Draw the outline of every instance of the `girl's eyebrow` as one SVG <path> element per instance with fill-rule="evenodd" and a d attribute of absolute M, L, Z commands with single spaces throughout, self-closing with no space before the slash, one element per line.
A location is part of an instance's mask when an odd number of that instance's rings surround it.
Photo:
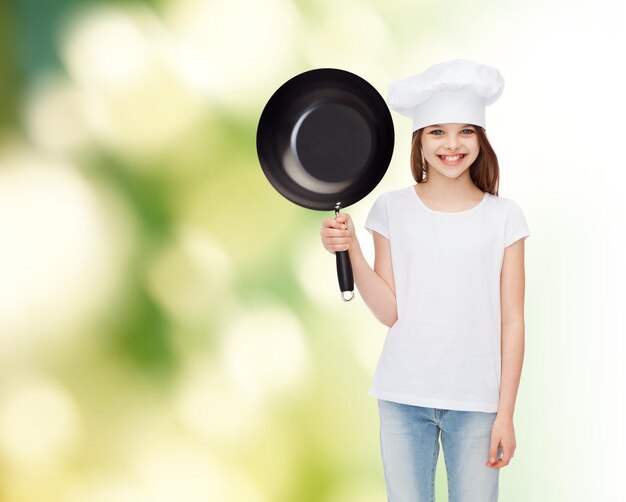
<path fill-rule="evenodd" d="M 436 124 L 428 126 L 430 128 L 440 128 L 443 126 L 440 124 Z M 464 124 L 460 127 L 462 128 L 471 127 L 476 127 L 472 124 Z"/>

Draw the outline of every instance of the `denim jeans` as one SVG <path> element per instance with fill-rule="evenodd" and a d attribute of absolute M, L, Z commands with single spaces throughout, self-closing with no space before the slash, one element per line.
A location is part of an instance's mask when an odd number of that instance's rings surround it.
<path fill-rule="evenodd" d="M 389 502 L 433 502 L 435 498 L 435 475 L 439 449 L 439 438 L 440 430 L 448 483 L 449 502 L 497 502 L 499 470 L 485 466 L 488 459 L 492 426 L 497 413 L 449 410 L 409 405 L 378 399 L 380 421 L 380 439 L 383 464 Z"/>

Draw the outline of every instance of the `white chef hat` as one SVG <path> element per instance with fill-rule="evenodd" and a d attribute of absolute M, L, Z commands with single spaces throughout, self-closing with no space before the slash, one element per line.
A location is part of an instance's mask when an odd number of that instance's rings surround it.
<path fill-rule="evenodd" d="M 430 67 L 422 73 L 389 83 L 388 92 L 388 104 L 390 108 L 413 119 L 413 131 L 432 124 L 455 123 L 465 123 L 485 127 L 485 107 L 495 102 L 503 92 L 504 80 L 498 69 L 468 60 L 458 59 L 440 63 Z"/>

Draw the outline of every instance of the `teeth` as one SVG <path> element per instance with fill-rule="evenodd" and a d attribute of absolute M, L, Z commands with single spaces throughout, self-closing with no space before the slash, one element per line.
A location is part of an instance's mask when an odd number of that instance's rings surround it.
<path fill-rule="evenodd" d="M 460 159 L 461 157 L 461 155 L 457 155 L 455 156 L 440 156 L 443 158 L 447 161 L 450 162 L 454 162 Z"/>

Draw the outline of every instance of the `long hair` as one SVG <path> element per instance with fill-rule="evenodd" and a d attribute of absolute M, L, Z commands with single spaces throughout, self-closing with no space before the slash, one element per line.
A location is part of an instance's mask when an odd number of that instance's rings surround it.
<path fill-rule="evenodd" d="M 474 184 L 484 192 L 488 192 L 494 195 L 498 196 L 499 176 L 499 166 L 497 156 L 489 142 L 485 130 L 481 127 L 475 126 L 477 136 L 480 149 L 479 155 L 470 167 L 470 176 Z M 422 153 L 421 142 L 424 128 L 413 132 L 411 152 L 411 169 L 413 177 L 417 183 L 422 183 L 427 181 L 428 171 L 428 164 L 425 160 Z"/>

